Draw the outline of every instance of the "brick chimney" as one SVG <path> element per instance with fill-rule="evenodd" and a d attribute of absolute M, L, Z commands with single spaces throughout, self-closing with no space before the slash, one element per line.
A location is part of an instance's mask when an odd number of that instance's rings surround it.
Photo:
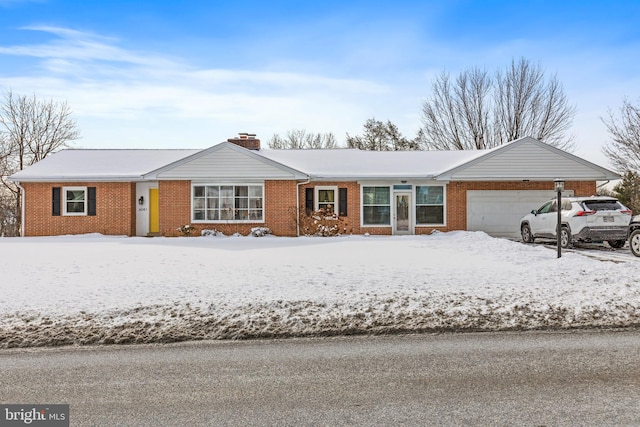
<path fill-rule="evenodd" d="M 239 133 L 237 137 L 233 138 L 229 138 L 227 141 L 235 144 L 247 149 L 252 150 L 260 150 L 260 140 L 256 138 L 256 134 L 244 133 Z"/>

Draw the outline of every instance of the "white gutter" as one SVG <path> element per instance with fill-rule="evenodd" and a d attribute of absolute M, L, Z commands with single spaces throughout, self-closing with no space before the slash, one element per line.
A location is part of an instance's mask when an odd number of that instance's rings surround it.
<path fill-rule="evenodd" d="M 15 181 L 16 186 L 20 189 L 21 195 L 21 220 L 20 233 L 21 237 L 25 237 L 25 189 L 21 186 L 19 181 Z"/>
<path fill-rule="evenodd" d="M 300 216 L 299 195 L 299 190 L 301 185 L 309 184 L 310 180 L 309 177 L 306 181 L 297 183 L 296 186 L 296 226 L 297 230 L 296 232 L 298 238 L 300 235 L 300 221 L 299 214 Z"/>

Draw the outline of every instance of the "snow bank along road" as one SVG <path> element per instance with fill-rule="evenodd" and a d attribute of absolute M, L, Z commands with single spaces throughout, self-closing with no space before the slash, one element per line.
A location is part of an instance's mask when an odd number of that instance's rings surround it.
<path fill-rule="evenodd" d="M 349 236 L 331 238 L 227 237 L 153 238 L 106 237 L 98 235 L 0 239 L 0 348 L 58 345 L 169 342 L 204 339 L 229 339 L 434 331 L 501 330 L 640 326 L 640 261 L 624 249 L 607 254 L 576 251 L 567 252 L 558 260 L 554 249 L 490 237 L 480 232 L 451 232 L 420 236 L 393 237 Z"/>

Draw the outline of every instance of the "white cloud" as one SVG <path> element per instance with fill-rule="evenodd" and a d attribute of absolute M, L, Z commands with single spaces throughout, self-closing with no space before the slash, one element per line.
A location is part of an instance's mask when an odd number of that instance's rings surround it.
<path fill-rule="evenodd" d="M 0 54 L 33 57 L 51 59 L 62 59 L 84 61 L 108 61 L 150 66 L 158 66 L 165 67 L 175 65 L 175 63 L 163 57 L 139 54 L 122 49 L 114 45 L 116 39 L 97 35 L 92 33 L 84 32 L 65 28 L 49 26 L 27 26 L 20 29 L 24 30 L 42 32 L 56 35 L 59 39 L 42 44 L 19 46 L 0 47 Z"/>
<path fill-rule="evenodd" d="M 354 132 L 353 122 L 360 126 L 368 115 L 361 105 L 372 105 L 378 97 L 388 97 L 393 95 L 391 88 L 382 84 L 362 79 L 331 78 L 320 74 L 234 69 L 199 69 L 185 61 L 154 54 L 134 52 L 118 46 L 118 40 L 84 32 L 59 27 L 31 26 L 24 29 L 56 35 L 56 39 L 49 42 L 35 45 L 0 47 L 0 54 L 22 56 L 36 58 L 41 71 L 28 75 L 0 77 L 0 84 L 19 93 L 35 93 L 40 96 L 67 100 L 81 123 L 94 123 L 98 121 L 110 121 L 123 132 L 140 132 L 132 121 L 151 121 L 161 128 L 174 128 L 164 132 L 149 128 L 147 134 L 172 135 L 175 128 L 184 128 L 186 124 L 200 126 L 206 122 L 239 128 L 223 139 L 243 130 L 261 132 L 264 139 L 277 132 L 284 132 L 294 127 L 319 132 L 333 131 L 340 139 L 346 131 Z M 90 130 L 84 129 L 85 145 L 103 143 L 114 144 L 114 137 L 101 138 Z M 197 139 L 197 130 L 190 136 Z M 210 135 L 206 135 L 206 141 L 210 143 Z M 96 140 L 86 140 L 89 135 Z"/>

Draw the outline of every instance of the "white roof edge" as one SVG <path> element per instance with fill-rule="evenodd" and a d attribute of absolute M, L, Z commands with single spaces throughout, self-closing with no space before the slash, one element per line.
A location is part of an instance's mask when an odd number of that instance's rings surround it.
<path fill-rule="evenodd" d="M 122 182 L 145 181 L 150 181 L 152 180 L 146 179 L 139 175 L 134 176 L 113 176 L 115 177 L 103 176 L 99 177 L 93 176 L 75 176 L 71 177 L 59 176 L 53 177 L 49 176 L 39 177 L 30 177 L 22 179 L 9 176 L 7 179 L 13 182 L 86 182 Z"/>
<path fill-rule="evenodd" d="M 436 177 L 432 175 L 412 175 L 398 174 L 396 175 L 362 175 L 352 176 L 340 175 L 332 176 L 334 175 L 320 176 L 312 175 L 308 178 L 314 181 L 336 181 L 345 180 L 349 181 L 370 180 L 394 180 L 401 179 L 428 180 L 436 180 Z"/>
<path fill-rule="evenodd" d="M 529 181 L 533 182 L 538 181 L 552 181 L 558 178 L 558 176 L 529 177 L 525 178 L 521 176 L 511 177 L 507 176 L 503 177 L 491 177 L 481 176 L 475 177 L 453 178 L 449 176 L 442 175 L 437 178 L 438 181 L 458 181 L 462 182 L 467 181 L 486 181 L 490 182 L 501 181 Z M 565 177 L 562 178 L 566 181 L 608 181 L 612 179 L 605 179 L 589 177 Z"/>

